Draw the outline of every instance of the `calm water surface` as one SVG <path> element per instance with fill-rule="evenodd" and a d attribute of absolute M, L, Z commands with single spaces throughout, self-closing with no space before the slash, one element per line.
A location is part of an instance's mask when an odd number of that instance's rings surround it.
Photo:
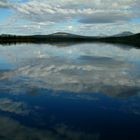
<path fill-rule="evenodd" d="M 140 140 L 140 50 L 132 47 L 110 45 L 106 44 L 87 44 L 64 46 L 67 44 L 59 44 L 59 46 L 32 44 L 28 45 L 22 44 L 20 45 L 0 46 L 0 140 Z"/>

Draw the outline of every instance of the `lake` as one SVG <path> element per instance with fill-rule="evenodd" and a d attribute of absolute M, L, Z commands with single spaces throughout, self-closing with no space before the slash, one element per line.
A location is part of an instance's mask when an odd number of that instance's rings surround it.
<path fill-rule="evenodd" d="M 105 44 L 56 44 L 52 45 L 44 44 L 17 44 L 7 46 L 9 45 L 0 46 L 0 140 L 140 140 L 140 49 L 135 48 L 128 46 Z"/>

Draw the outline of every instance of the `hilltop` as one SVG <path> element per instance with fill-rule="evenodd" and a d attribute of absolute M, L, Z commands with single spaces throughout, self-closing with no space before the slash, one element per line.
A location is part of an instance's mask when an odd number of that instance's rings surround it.
<path fill-rule="evenodd" d="M 129 36 L 134 35 L 134 33 L 127 31 L 123 32 L 118 34 L 112 35 L 118 37 Z"/>

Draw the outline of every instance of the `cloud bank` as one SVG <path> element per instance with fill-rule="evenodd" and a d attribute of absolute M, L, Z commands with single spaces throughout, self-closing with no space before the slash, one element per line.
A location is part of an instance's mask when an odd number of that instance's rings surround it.
<path fill-rule="evenodd" d="M 58 30 L 72 31 L 76 30 L 76 32 L 78 32 L 82 31 L 79 27 L 83 26 L 87 27 L 87 25 L 95 28 L 95 29 L 91 31 L 98 31 L 96 28 L 98 25 L 102 24 L 103 26 L 106 25 L 106 31 L 108 30 L 108 26 L 112 27 L 116 24 L 115 28 L 116 27 L 120 24 L 125 27 L 125 26 L 129 26 L 128 30 L 136 31 L 133 26 L 132 28 L 133 23 L 132 20 L 135 19 L 139 20 L 140 16 L 139 8 L 140 2 L 139 0 L 115 0 L 117 1 L 109 0 L 97 0 L 93 1 L 89 0 L 86 1 L 82 0 L 74 1 L 76 0 L 53 0 L 55 1 L 47 0 L 29 0 L 25 2 L 19 1 L 2 0 L 1 2 L 0 0 L 0 7 L 5 8 L 11 9 L 15 12 L 13 13 L 17 16 L 14 16 L 16 23 L 13 24 L 15 24 L 19 22 L 20 21 L 19 28 L 30 27 L 31 24 L 34 25 L 37 31 L 35 32 L 41 32 L 48 29 L 48 32 L 54 32 Z M 135 24 L 137 28 L 137 32 L 140 31 L 139 27 L 138 27 L 140 23 Z M 87 29 L 83 31 L 89 30 L 89 28 L 85 28 Z M 111 31 L 113 32 L 114 27 Z M 25 20 L 21 22 L 20 20 L 21 20 Z"/>

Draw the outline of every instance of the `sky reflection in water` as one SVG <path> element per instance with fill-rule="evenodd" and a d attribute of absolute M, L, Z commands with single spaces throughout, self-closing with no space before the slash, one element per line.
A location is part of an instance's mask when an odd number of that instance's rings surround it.
<path fill-rule="evenodd" d="M 140 139 L 139 131 L 140 127 L 140 74 L 139 70 L 140 66 L 140 50 L 131 47 L 122 48 L 122 46 L 116 46 L 105 44 L 85 44 L 61 47 L 46 45 L 24 45 L 0 46 L 0 126 L 0 139 L 5 140 L 19 139 L 40 140 L 101 140 L 112 139 L 127 140 L 131 139 L 135 140 Z"/>

